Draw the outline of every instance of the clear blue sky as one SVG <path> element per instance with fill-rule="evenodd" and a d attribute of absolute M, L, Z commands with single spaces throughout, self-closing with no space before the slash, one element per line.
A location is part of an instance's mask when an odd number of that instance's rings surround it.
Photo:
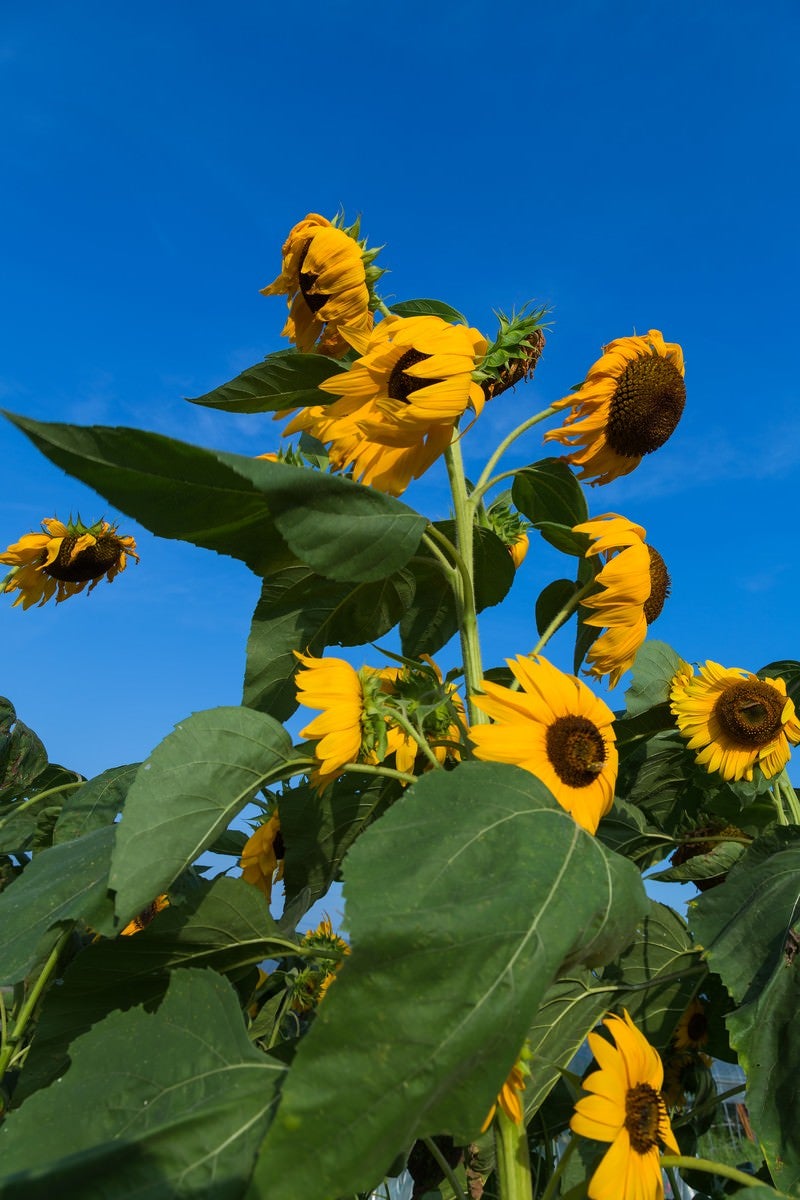
<path fill-rule="evenodd" d="M 372 244 L 381 244 L 386 297 L 440 296 L 492 337 L 493 311 L 535 298 L 552 304 L 554 324 L 536 380 L 492 404 L 463 443 L 468 467 L 476 468 L 503 433 L 580 381 L 605 341 L 653 326 L 685 348 L 688 396 L 684 419 L 670 442 L 625 480 L 589 492 L 591 512 L 620 511 L 644 525 L 669 564 L 674 592 L 653 632 L 690 658 L 752 668 L 799 652 L 791 633 L 797 580 L 795 479 L 800 453 L 796 348 L 799 10 L 793 0 L 774 0 L 765 14 L 748 2 L 496 4 L 483 0 L 393 5 L 174 2 L 126 4 L 5 1 L 0 26 L 0 152 L 5 168 L 0 207 L 5 286 L 0 294 L 0 404 L 36 419 L 130 425 L 249 455 L 276 448 L 278 428 L 268 416 L 226 417 L 184 403 L 279 347 L 284 303 L 257 293 L 279 270 L 281 241 L 307 211 L 360 213 Z M 143 757 L 190 711 L 239 701 L 246 635 L 260 585 L 243 565 L 186 545 L 157 540 L 124 518 L 120 528 L 137 536 L 143 561 L 92 594 L 27 612 L 0 605 L 0 690 L 44 739 L 52 758 L 89 774 Z M 0 541 L 5 547 L 48 515 L 115 516 L 101 499 L 45 461 L 12 426 L 0 425 Z M 531 648 L 534 598 L 562 564 L 535 543 L 507 604 L 483 623 L 489 663 Z M 437 470 L 406 498 L 434 516 L 447 515 L 443 479 Z M 539 437 L 532 433 L 507 465 L 545 456 Z M 568 637 L 551 654 L 566 667 Z"/>

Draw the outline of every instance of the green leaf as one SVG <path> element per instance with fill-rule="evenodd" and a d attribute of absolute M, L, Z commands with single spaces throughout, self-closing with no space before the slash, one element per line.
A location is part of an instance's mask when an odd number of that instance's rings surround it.
<path fill-rule="evenodd" d="M 62 810 L 55 827 L 53 839 L 55 843 L 70 841 L 94 830 L 113 823 L 121 809 L 126 795 L 140 764 L 130 764 L 109 769 L 67 795 Z"/>
<path fill-rule="evenodd" d="M 756 673 L 762 678 L 782 678 L 786 684 L 787 694 L 792 700 L 796 708 L 800 711 L 800 663 L 795 660 L 781 660 L 768 664 Z"/>
<path fill-rule="evenodd" d="M 690 882 L 702 881 L 727 874 L 732 867 L 745 853 L 746 847 L 739 841 L 718 842 L 710 851 L 696 855 L 681 864 L 651 875 L 648 879 L 665 882 Z"/>
<path fill-rule="evenodd" d="M 559 579 L 552 582 L 545 587 L 537 599 L 535 609 L 535 617 L 538 634 L 542 635 L 559 614 L 570 602 L 573 598 L 577 589 L 575 582 L 567 579 Z M 573 613 L 569 613 L 564 617 L 556 628 L 560 628 Z"/>
<path fill-rule="evenodd" d="M 545 523 L 572 528 L 588 519 L 588 510 L 583 490 L 570 469 L 564 462 L 556 458 L 547 458 L 525 468 L 517 473 L 512 489 L 512 497 L 515 506 L 538 528 Z M 589 544 L 588 535 L 577 535 L 586 539 L 585 544 Z"/>
<path fill-rule="evenodd" d="M 284 879 L 287 903 L 307 889 L 307 907 L 326 894 L 332 882 L 339 878 L 339 870 L 344 857 L 361 833 L 395 801 L 402 790 L 400 782 L 364 775 L 348 774 L 320 795 L 310 784 L 294 788 L 280 805 L 281 828 L 285 846 Z"/>
<path fill-rule="evenodd" d="M 569 526 L 554 522 L 542 521 L 535 526 L 549 544 L 562 552 L 583 560 L 591 540 L 587 534 L 580 532 L 574 532 Z"/>
<path fill-rule="evenodd" d="M 614 997 L 604 988 L 598 988 L 596 976 L 589 970 L 579 967 L 573 969 L 567 977 L 555 981 L 546 992 L 528 1032 L 528 1040 L 532 1054 L 529 1064 L 530 1073 L 523 1096 L 526 1122 L 536 1113 L 560 1077 L 562 1068 L 566 1068 L 585 1040 L 586 1036 L 614 1003 Z M 564 1127 L 573 1113 L 570 1108 Z"/>
<path fill-rule="evenodd" d="M 319 384 L 345 370 L 345 366 L 336 360 L 317 354 L 304 354 L 283 350 L 270 355 L 262 362 L 254 365 L 229 382 L 199 397 L 189 398 L 191 403 L 237 413 L 279 412 L 294 408 L 331 403 L 339 397 L 319 390 Z"/>
<path fill-rule="evenodd" d="M 632 669 L 632 678 L 631 683 L 625 694 L 626 709 L 630 717 L 636 716 L 655 706 L 667 703 L 669 699 L 670 686 L 675 675 L 684 662 L 667 643 L 655 640 L 646 640 L 637 652 Z"/>
<path fill-rule="evenodd" d="M 422 558 L 431 557 L 430 565 L 418 559 L 408 565 L 416 581 L 415 595 L 400 623 L 403 655 L 414 659 L 423 653 L 434 654 L 459 630 L 452 585 L 436 564 L 425 546 L 420 551 Z M 476 526 L 474 542 L 474 576 L 476 607 L 478 612 L 497 605 L 505 598 L 515 578 L 513 561 L 506 547 L 491 530 Z M 455 544 L 455 523 L 449 520 L 435 523 L 436 528 Z"/>
<path fill-rule="evenodd" d="M 319 656 L 327 646 L 363 644 L 381 636 L 395 625 L 412 601 L 416 584 L 413 574 L 406 569 L 374 582 L 355 584 L 335 583 L 324 579 L 310 568 L 297 563 L 272 576 L 264 582 L 260 599 L 254 612 L 247 648 L 243 703 L 261 711 L 268 711 L 279 720 L 286 720 L 297 708 L 295 676 L 298 664 L 294 651 Z"/>
<path fill-rule="evenodd" d="M 694 785 L 695 772 L 692 757 L 686 752 L 684 740 L 674 731 L 666 731 L 621 748 L 619 773 L 617 783 L 617 796 L 640 808 L 651 823 L 670 837 L 685 826 L 685 821 L 696 817 L 704 799 L 703 793 Z"/>
<path fill-rule="evenodd" d="M 15 1096 L 16 1104 L 66 1071 L 69 1064 L 71 1042 L 114 1009 L 127 1010 L 135 1004 L 158 1001 L 166 990 L 169 972 L 181 968 L 211 967 L 225 974 L 286 953 L 286 936 L 280 935 L 260 891 L 242 880 L 221 877 L 192 894 L 184 903 L 163 909 L 141 933 L 98 942 L 85 948 L 67 968 L 61 986 L 48 994 Z"/>
<path fill-rule="evenodd" d="M 786 1192 L 795 1192 L 800 1184 L 800 1130 L 796 1118 L 797 1079 L 800 1072 L 800 1034 L 796 1017 L 800 1003 L 800 922 L 800 827 L 777 828 L 757 841 L 732 869 L 725 883 L 702 894 L 691 907 L 690 926 L 704 948 L 709 962 L 739 1006 L 727 1019 L 731 1042 L 747 1075 L 747 1107 L 775 1183 Z"/>
<path fill-rule="evenodd" d="M 243 1194 L 257 1146 L 268 1124 L 285 1067 L 251 1047 L 232 986 L 211 971 L 176 971 L 159 1011 L 150 1014 L 140 1008 L 110 1015 L 73 1044 L 73 1064 L 61 1081 L 29 1098 L 22 1108 L 9 1114 L 0 1131 L 0 1158 L 4 1175 L 0 1188 L 3 1200 L 51 1200 L 55 1196 L 96 1200 L 135 1195 L 157 1200 L 202 1196 L 211 1200 L 233 1200 Z"/>
<path fill-rule="evenodd" d="M 289 564 L 295 555 L 329 578 L 354 581 L 380 579 L 403 567 L 418 546 L 427 520 L 397 500 L 345 479 L 309 469 L 203 449 L 147 432 L 122 428 L 74 426 L 44 423 L 6 414 L 52 462 L 96 489 L 117 508 L 161 536 L 181 539 L 240 559 L 262 576 Z"/>
<path fill-rule="evenodd" d="M 0 804 L 26 796 L 33 782 L 47 764 L 47 754 L 41 741 L 31 729 L 17 718 L 14 707 L 10 700 L 0 697 Z"/>
<path fill-rule="evenodd" d="M 390 306 L 392 312 L 397 315 L 405 317 L 424 315 L 433 315 L 438 316 L 450 323 L 468 324 L 467 318 L 456 309 L 444 302 L 433 299 L 413 299 L 396 303 Z"/>
<path fill-rule="evenodd" d="M 58 938 L 62 926 L 82 919 L 98 932 L 113 933 L 112 910 L 107 898 L 109 866 L 115 826 L 107 826 L 76 840 L 54 846 L 36 855 L 21 874 L 0 895 L 0 927 L 2 934 L 0 945 L 0 983 L 12 984 L 25 977 L 40 957 L 47 954 Z"/>
<path fill-rule="evenodd" d="M 606 846 L 637 864 L 642 871 L 662 860 L 674 845 L 672 838 L 663 834 L 654 826 L 649 823 L 641 809 L 617 797 L 611 811 L 602 819 L 596 835 Z"/>
<path fill-rule="evenodd" d="M 500 764 L 464 763 L 451 772 L 435 771 L 421 779 L 357 841 L 344 863 L 345 891 L 352 948 L 295 1057 L 279 1111 L 259 1157 L 249 1197 L 269 1193 L 271 1200 L 325 1200 L 373 1185 L 398 1153 L 420 1135 L 445 1132 L 464 1142 L 475 1136 L 528 1032 L 531 1017 L 560 971 L 576 964 L 605 962 L 626 945 L 646 903 L 638 872 L 578 827 L 538 780 L 519 769 Z M 353 1029 L 369 1029 L 370 1037 L 354 1039 Z"/>
<path fill-rule="evenodd" d="M 123 926 L 162 892 L 212 843 L 261 786 L 292 772 L 293 748 L 285 729 L 270 717 L 243 707 L 223 707 L 191 715 L 160 743 L 140 767 L 126 797 L 124 818 L 119 827 L 109 883 L 116 892 L 116 913 Z"/>

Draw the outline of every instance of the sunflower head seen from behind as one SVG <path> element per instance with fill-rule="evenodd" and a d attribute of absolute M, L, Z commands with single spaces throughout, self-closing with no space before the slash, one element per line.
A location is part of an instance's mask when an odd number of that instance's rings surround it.
<path fill-rule="evenodd" d="M 680 1151 L 672 1131 L 662 1093 L 664 1071 L 659 1055 L 639 1031 L 626 1011 L 623 1018 L 612 1014 L 603 1021 L 614 1040 L 614 1046 L 596 1032 L 588 1035 L 589 1044 L 599 1068 L 584 1079 L 583 1088 L 589 1094 L 578 1101 L 570 1125 L 578 1135 L 611 1144 L 589 1182 L 588 1193 L 590 1200 L 663 1200 L 664 1194 L 659 1156 L 661 1146 L 678 1155 Z"/>
<path fill-rule="evenodd" d="M 608 688 L 615 687 L 620 677 L 633 663 L 637 651 L 646 638 L 649 627 L 661 613 L 670 588 L 670 580 L 664 560 L 657 550 L 645 543 L 645 529 L 613 512 L 582 523 L 574 527 L 574 532 L 587 534 L 591 540 L 586 556 L 602 555 L 606 562 L 596 576 L 598 591 L 585 598 L 582 605 L 592 614 L 584 618 L 584 624 L 606 630 L 593 644 L 587 655 L 591 675 L 596 677 L 609 676 Z"/>
<path fill-rule="evenodd" d="M 285 852 L 278 811 L 274 809 L 254 830 L 242 850 L 239 864 L 242 870 L 242 878 L 260 890 L 269 904 L 274 884 L 283 878 L 284 860 Z"/>
<path fill-rule="evenodd" d="M 566 460 L 580 469 L 577 477 L 592 483 L 606 483 L 632 471 L 645 455 L 661 447 L 675 430 L 683 411 L 686 397 L 683 354 L 680 345 L 665 342 L 659 330 L 650 330 L 647 335 L 617 339 L 605 347 L 602 357 L 591 367 L 585 380 L 576 391 L 555 403 L 554 408 L 568 410 L 563 427 L 545 434 L 545 441 L 556 441 L 570 448 Z"/>
<path fill-rule="evenodd" d="M 687 740 L 689 749 L 696 751 L 696 761 L 711 773 L 717 772 L 727 781 L 753 781 L 754 771 L 759 771 L 765 779 L 771 779 L 783 770 L 790 758 L 790 745 L 800 742 L 800 726 L 793 701 L 787 695 L 785 682 L 781 677 L 763 679 L 741 668 L 725 668 L 709 659 L 695 675 L 678 674 L 673 681 L 671 693 L 671 708 L 682 736 Z"/>
<path fill-rule="evenodd" d="M 23 609 L 44 604 L 55 595 L 57 604 L 87 588 L 90 593 L 105 575 L 109 583 L 126 568 L 128 555 L 138 561 L 135 542 L 132 536 L 118 536 L 116 527 L 102 520 L 89 527 L 79 520 L 63 523 L 54 517 L 42 520 L 43 533 L 28 533 L 0 554 L 0 562 L 11 566 L 11 571 L 0 584 L 0 590 L 6 593 L 19 592 L 13 605 L 22 604 Z"/>
<path fill-rule="evenodd" d="M 265 296 L 286 295 L 290 312 L 282 333 L 302 352 L 318 351 L 334 356 L 347 351 L 349 343 L 360 344 L 372 328 L 374 300 L 370 287 L 383 272 L 372 263 L 378 250 L 367 251 L 365 240 L 359 240 L 359 221 L 346 229 L 337 219 L 333 222 L 312 212 L 292 228 L 283 247 L 281 272 L 272 283 L 260 290 Z"/>
<path fill-rule="evenodd" d="M 563 673 L 542 657 L 528 658 L 521 656 L 507 662 L 521 689 L 517 691 L 483 680 L 483 693 L 473 697 L 474 704 L 493 719 L 493 724 L 473 726 L 469 734 L 477 759 L 515 764 L 537 776 L 578 824 L 594 835 L 600 820 L 612 807 L 618 767 L 618 760 L 612 712 L 580 679 Z"/>

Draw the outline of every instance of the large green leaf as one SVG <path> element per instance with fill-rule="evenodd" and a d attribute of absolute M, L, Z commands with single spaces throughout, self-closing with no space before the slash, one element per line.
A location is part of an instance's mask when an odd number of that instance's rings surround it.
<path fill-rule="evenodd" d="M 343 478 L 308 469 L 204 449 L 145 431 L 97 426 L 87 427 L 44 423 L 6 413 L 50 460 L 97 490 L 117 508 L 161 536 L 181 539 L 240 559 L 262 576 L 299 558 L 327 577 L 342 580 L 376 580 L 402 568 L 417 548 L 427 520 L 397 500 Z"/>
<path fill-rule="evenodd" d="M 140 764 L 128 764 L 107 770 L 68 794 L 55 827 L 53 837 L 54 842 L 65 842 L 112 823 L 121 810 L 126 795 Z"/>
<path fill-rule="evenodd" d="M 763 678 L 771 678 L 780 677 L 785 681 L 788 696 L 793 700 L 796 708 L 800 711 L 800 662 L 793 660 L 779 660 L 771 663 L 759 670 L 758 675 Z"/>
<path fill-rule="evenodd" d="M 666 643 L 656 640 L 646 640 L 637 652 L 632 669 L 632 680 L 625 694 L 626 709 L 629 716 L 633 717 L 643 713 L 651 707 L 661 705 L 669 701 L 669 693 L 671 681 L 683 663 L 679 655 Z"/>
<path fill-rule="evenodd" d="M 176 971 L 162 1005 L 152 1014 L 140 1008 L 110 1015 L 73 1044 L 73 1065 L 62 1079 L 34 1095 L 0 1127 L 1 1196 L 6 1200 L 51 1200 L 54 1196 L 84 1200 L 107 1200 L 121 1196 L 163 1200 L 188 1197 L 206 1200 L 235 1200 L 243 1194 L 259 1141 L 263 1137 L 285 1068 L 250 1045 L 233 988 L 213 971 Z"/>
<path fill-rule="evenodd" d="M 702 894 L 692 906 L 689 923 L 705 950 L 711 968 L 717 972 L 739 1007 L 726 1018 L 731 1040 L 746 1073 L 748 1110 L 776 1185 L 789 1193 L 800 1188 L 800 1129 L 796 1117 L 797 1080 L 800 1075 L 800 1031 L 796 1017 L 800 1003 L 800 827 L 777 828 L 754 843 L 730 873 L 725 883 Z"/>
<path fill-rule="evenodd" d="M 43 744 L 36 734 L 26 725 L 18 719 L 13 704 L 7 699 L 0 696 L 0 805 L 26 795 L 35 779 L 44 769 L 47 764 L 47 755 Z"/>
<path fill-rule="evenodd" d="M 417 657 L 423 653 L 434 654 L 457 632 L 458 624 L 452 585 L 436 564 L 426 547 L 421 549 L 421 556 L 408 566 L 416 579 L 416 592 L 400 624 L 403 652 L 406 656 Z M 515 578 L 513 561 L 506 547 L 493 531 L 476 526 L 473 551 L 475 596 L 477 612 L 499 604 L 506 596 Z M 436 528 L 454 543 L 456 534 L 454 521 L 436 522 Z"/>
<path fill-rule="evenodd" d="M 209 966 L 222 973 L 237 972 L 243 967 L 287 953 L 287 938 L 279 933 L 259 890 L 240 879 L 219 878 L 186 898 L 183 904 L 167 907 L 137 935 L 96 942 L 82 951 L 68 967 L 61 986 L 49 992 L 15 1097 L 17 1103 L 66 1071 L 70 1060 L 69 1044 L 114 1009 L 126 1010 L 134 1005 L 159 999 L 168 985 L 168 972 L 180 968 Z"/>
<path fill-rule="evenodd" d="M 381 636 L 394 626 L 412 601 L 416 584 L 411 570 L 405 569 L 378 581 L 358 584 L 337 583 L 323 578 L 310 568 L 298 563 L 268 577 L 263 584 L 261 596 L 255 610 L 248 640 L 243 703 L 285 721 L 297 707 L 294 677 L 298 664 L 294 651 L 320 655 L 326 646 L 363 644 Z"/>
<path fill-rule="evenodd" d="M 163 891 L 209 846 L 261 787 L 291 773 L 292 743 L 284 728 L 270 717 L 243 707 L 223 707 L 191 715 L 158 745 L 138 771 L 126 797 L 124 818 L 118 828 L 109 886 L 116 891 L 116 913 L 123 926 Z"/>
<path fill-rule="evenodd" d="M 304 354 L 289 350 L 283 350 L 270 355 L 262 362 L 254 365 L 229 382 L 199 397 L 190 398 L 192 403 L 229 412 L 244 413 L 279 412 L 288 409 L 330 403 L 337 399 L 335 395 L 319 390 L 319 384 L 344 370 L 345 366 L 337 361 L 319 354 Z"/>
<path fill-rule="evenodd" d="M 36 855 L 21 874 L 0 895 L 0 983 L 13 983 L 23 978 L 42 955 L 48 953 L 63 927 L 81 919 L 100 932 L 113 933 L 113 913 L 107 897 L 109 865 L 115 827 L 107 826 L 76 840 L 54 846 Z"/>
<path fill-rule="evenodd" d="M 517 473 L 512 489 L 513 504 L 538 528 L 541 524 L 552 524 L 569 528 L 588 520 L 588 511 L 583 489 L 566 463 L 556 458 L 547 458 L 525 468 Z"/>
<path fill-rule="evenodd" d="M 308 906 L 326 894 L 332 882 L 339 878 L 339 871 L 345 855 L 363 831 L 395 801 L 402 789 L 398 781 L 366 775 L 348 774 L 320 794 L 309 784 L 291 790 L 280 807 L 281 829 L 285 846 L 284 878 L 287 903 L 305 891 Z"/>
<path fill-rule="evenodd" d="M 607 961 L 627 944 L 646 903 L 639 874 L 631 864 L 607 851 L 569 818 L 538 779 L 512 766 L 467 762 L 451 772 L 436 771 L 422 778 L 358 840 L 344 863 L 345 891 L 352 949 L 293 1062 L 280 1109 L 258 1162 L 250 1197 L 268 1194 L 272 1200 L 325 1200 L 373 1185 L 398 1153 L 420 1135 L 446 1132 L 465 1142 L 475 1136 L 528 1031 L 530 1017 L 561 970 L 575 964 Z M 369 1037 L 353 1037 L 353 1030 L 369 1030 Z"/>
<path fill-rule="evenodd" d="M 421 298 L 398 302 L 390 306 L 394 314 L 406 317 L 424 315 L 435 315 L 451 323 L 468 324 L 467 319 L 464 315 L 447 303 L 435 299 Z"/>

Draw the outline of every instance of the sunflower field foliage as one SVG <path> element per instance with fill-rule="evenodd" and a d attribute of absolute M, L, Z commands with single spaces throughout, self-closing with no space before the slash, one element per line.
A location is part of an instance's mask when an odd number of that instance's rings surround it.
<path fill-rule="evenodd" d="M 795 1112 L 800 1063 L 800 805 L 786 768 L 800 737 L 800 663 L 692 664 L 650 633 L 671 590 L 666 564 L 632 514 L 605 512 L 601 485 L 646 465 L 675 429 L 686 403 L 684 353 L 657 330 L 609 341 L 580 384 L 526 419 L 491 452 L 475 481 L 464 477 L 461 439 L 479 437 L 483 411 L 512 399 L 518 413 L 545 343 L 546 311 L 536 305 L 499 317 L 493 339 L 439 299 L 382 300 L 378 256 L 354 226 L 311 213 L 288 233 L 277 278 L 263 289 L 276 319 L 285 303 L 284 347 L 192 403 L 234 414 L 275 414 L 287 439 L 250 457 L 207 449 L 137 429 L 45 423 L 6 414 L 51 462 L 89 486 L 123 517 L 90 525 L 49 516 L 59 498 L 45 498 L 41 532 L 10 530 L 0 591 L 28 622 L 42 603 L 83 602 L 104 578 L 120 589 L 138 548 L 124 521 L 243 561 L 263 581 L 247 644 L 242 703 L 189 714 L 141 763 L 114 765 L 93 779 L 52 761 L 9 697 L 0 706 L 0 1198 L 350 1200 L 354 1197 L 658 1200 L 665 1195 L 800 1195 L 800 1129 Z M 532 625 L 526 643 L 503 646 L 487 661 L 479 614 L 504 602 L 525 556 Z M 724 1101 L 734 1099 L 752 1136 L 752 1173 L 703 1157 L 699 1144 Z M 451 509 L 427 516 L 400 499 L 414 479 L 446 472 Z M 648 897 L 644 876 L 697 885 L 687 916 Z M 720 1099 L 711 1077 L 712 1059 L 742 1066 L 747 1089 Z M 307 915 L 341 884 L 345 927 Z M 575 655 L 564 664 L 548 658 L 550 637 L 572 622 Z M 563 555 L 559 578 L 535 574 L 540 538 Z"/>

